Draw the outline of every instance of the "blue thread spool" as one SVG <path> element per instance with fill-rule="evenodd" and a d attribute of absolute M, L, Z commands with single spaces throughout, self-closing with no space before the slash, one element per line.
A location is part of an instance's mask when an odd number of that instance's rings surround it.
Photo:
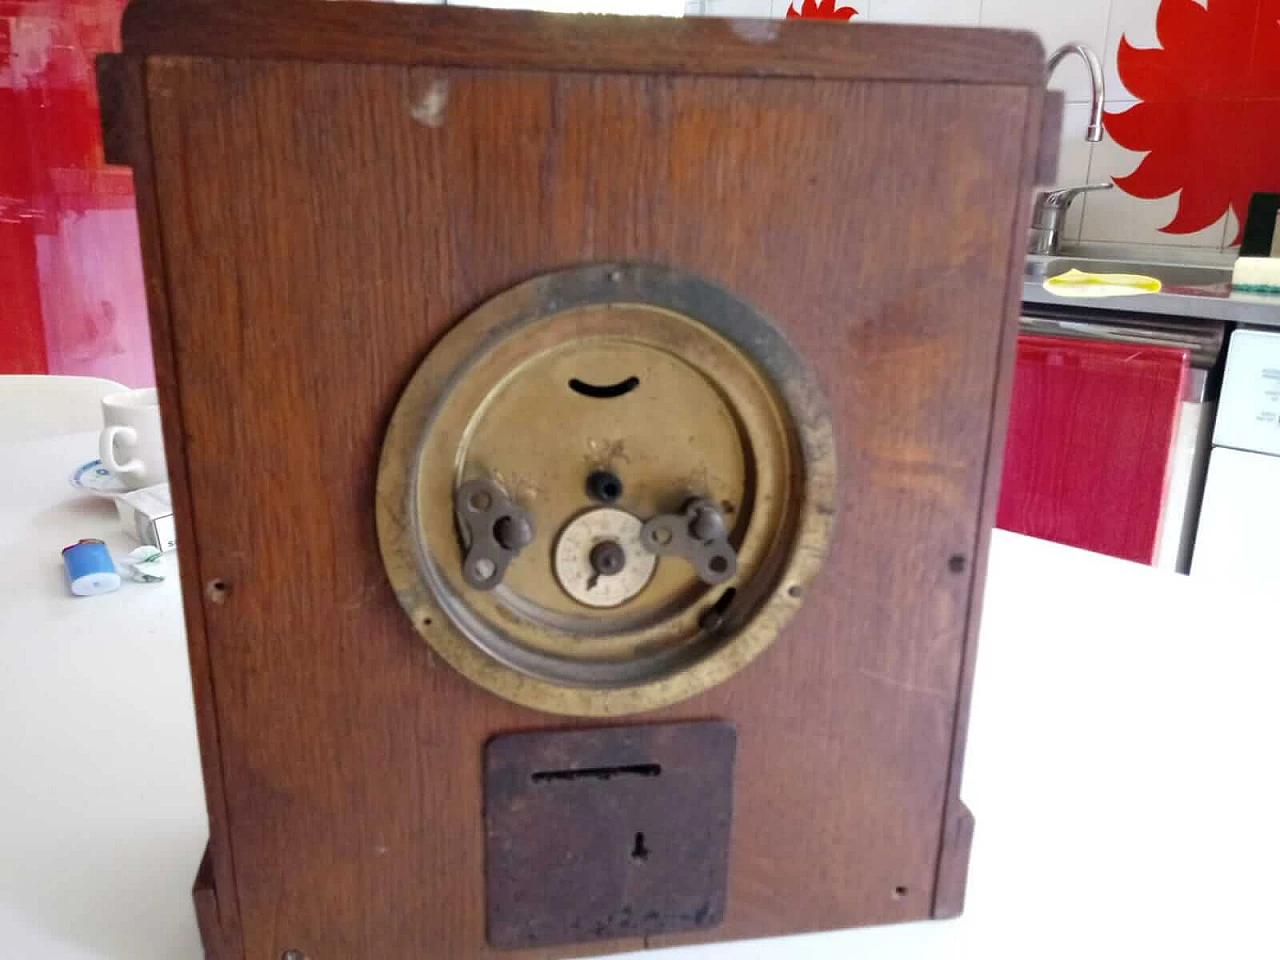
<path fill-rule="evenodd" d="M 120 586 L 121 581 L 110 555 L 103 541 L 95 539 L 84 539 L 63 549 L 62 554 L 72 593 L 78 596 L 90 596 L 112 592 Z"/>

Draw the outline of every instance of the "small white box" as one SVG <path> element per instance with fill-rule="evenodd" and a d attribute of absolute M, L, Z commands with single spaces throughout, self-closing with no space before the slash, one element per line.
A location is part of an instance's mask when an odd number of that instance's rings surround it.
<path fill-rule="evenodd" d="M 117 509 L 125 529 L 142 543 L 154 546 L 165 552 L 176 549 L 176 528 L 173 514 L 169 483 L 162 483 L 127 493 L 116 498 Z"/>

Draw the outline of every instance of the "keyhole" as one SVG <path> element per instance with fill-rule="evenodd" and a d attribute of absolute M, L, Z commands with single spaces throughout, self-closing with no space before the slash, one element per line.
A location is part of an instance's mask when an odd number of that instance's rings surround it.
<path fill-rule="evenodd" d="M 645 836 L 643 832 L 637 832 L 635 835 L 633 848 L 631 852 L 631 859 L 638 861 L 646 861 L 650 852 L 645 843 Z"/>

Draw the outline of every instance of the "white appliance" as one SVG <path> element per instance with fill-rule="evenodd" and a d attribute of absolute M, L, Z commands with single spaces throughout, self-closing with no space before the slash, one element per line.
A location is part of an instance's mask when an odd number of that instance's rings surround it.
<path fill-rule="evenodd" d="M 1240 329 L 1231 335 L 1195 545 L 1191 573 L 1194 577 L 1227 580 L 1240 585 L 1275 585 L 1280 582 L 1280 332 Z"/>

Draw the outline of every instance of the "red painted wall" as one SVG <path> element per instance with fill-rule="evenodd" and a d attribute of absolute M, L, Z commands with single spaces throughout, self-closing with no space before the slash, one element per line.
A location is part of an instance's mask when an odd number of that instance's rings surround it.
<path fill-rule="evenodd" d="M 104 165 L 93 66 L 95 54 L 118 47 L 119 20 L 126 0 L 0 0 L 0 207 L 0 373 L 44 372 L 103 376 L 138 386 L 154 382 L 131 175 L 128 170 Z"/>

